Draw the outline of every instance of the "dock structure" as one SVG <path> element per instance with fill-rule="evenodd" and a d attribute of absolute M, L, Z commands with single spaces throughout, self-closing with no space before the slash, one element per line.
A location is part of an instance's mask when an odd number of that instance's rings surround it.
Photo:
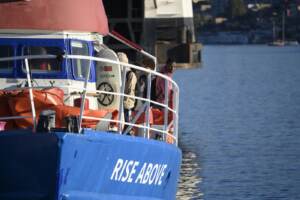
<path fill-rule="evenodd" d="M 201 61 L 201 44 L 196 42 L 193 15 L 192 0 L 143 0 L 124 0 L 120 1 L 116 0 L 104 0 L 104 3 L 108 17 L 110 29 L 115 31 L 132 41 L 138 44 L 147 51 L 157 56 L 158 64 L 164 64 L 167 58 L 173 58 L 176 62 L 178 67 L 187 67 L 185 68 L 199 66 Z M 106 41 L 113 49 L 121 49 L 127 53 L 132 57 L 136 59 L 134 52 L 123 46 L 112 39 Z"/>

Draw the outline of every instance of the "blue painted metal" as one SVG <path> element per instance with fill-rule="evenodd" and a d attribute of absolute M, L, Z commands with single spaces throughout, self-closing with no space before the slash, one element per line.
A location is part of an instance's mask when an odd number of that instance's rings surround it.
<path fill-rule="evenodd" d="M 19 132 L 0 133 L 0 200 L 35 200 L 46 199 L 53 200 L 56 196 L 55 194 L 57 190 L 56 186 L 57 180 L 57 173 L 59 154 L 58 138 L 54 135 L 50 134 L 34 134 L 25 131 Z"/>
<path fill-rule="evenodd" d="M 5 133 L 1 132 L 0 137 L 0 199 L 8 199 L 12 200 L 25 199 L 35 200 L 39 199 L 64 200 L 130 200 L 134 199 L 141 200 L 170 200 L 175 199 L 177 182 L 179 175 L 181 159 L 181 151 L 175 146 L 162 142 L 140 138 L 104 132 L 97 132 L 90 130 L 84 130 L 84 134 L 80 135 L 76 134 L 64 133 L 36 134 L 28 132 L 15 132 Z M 146 181 L 142 184 L 141 178 L 144 173 L 144 180 L 147 180 L 146 176 L 142 169 L 150 164 L 158 166 L 166 166 L 164 173 L 156 177 L 161 177 L 161 183 Z M 114 172 L 119 160 L 135 162 L 135 168 L 124 166 L 124 170 L 120 169 L 117 176 Z M 16 198 L 23 195 L 24 198 Z M 128 177 L 132 178 L 131 183 Z M 152 173 L 153 178 L 156 173 Z M 117 180 L 120 175 L 121 179 Z"/>
<path fill-rule="evenodd" d="M 71 39 L 40 39 L 18 38 L 0 38 L 0 45 L 10 45 L 14 48 L 15 56 L 22 56 L 23 54 L 22 49 L 26 46 L 39 46 L 58 47 L 66 54 L 71 55 L 70 45 Z M 72 61 L 64 59 L 62 66 L 63 71 L 54 73 L 33 73 L 32 76 L 35 79 L 64 79 L 77 80 L 81 80 L 74 76 L 72 65 Z M 25 64 L 21 61 L 14 61 L 14 67 L 13 71 L 8 73 L 6 72 L 0 72 L 0 78 L 26 78 L 26 74 L 22 70 L 22 66 Z M 95 63 L 91 61 L 91 72 L 89 82 L 96 82 L 95 71 Z M 89 41 L 82 41 L 87 43 L 89 48 L 89 56 L 93 56 L 94 52 L 93 51 L 93 43 Z"/>
<path fill-rule="evenodd" d="M 90 130 L 84 130 L 84 134 L 75 134 L 59 132 L 44 134 L 33 133 L 29 130 L 0 131 L 0 200 L 121 200 L 170 200 L 175 199 L 177 182 L 179 175 L 181 159 L 181 151 L 173 145 L 158 141 L 104 132 L 97 132 Z M 61 48 L 65 53 L 70 54 L 70 39 L 42 39 L 0 38 L 0 45 L 13 45 L 16 56 L 22 55 L 23 46 L 52 46 Z M 62 73 L 33 73 L 33 79 L 66 79 L 77 80 L 73 73 L 72 62 L 64 60 L 62 66 Z M 23 61 L 16 61 L 12 73 L 0 73 L 0 78 L 25 78 L 25 74 L 21 69 Z M 90 82 L 96 82 L 95 63 L 92 61 Z M 89 54 L 93 57 L 93 42 L 87 42 L 89 47 Z"/>

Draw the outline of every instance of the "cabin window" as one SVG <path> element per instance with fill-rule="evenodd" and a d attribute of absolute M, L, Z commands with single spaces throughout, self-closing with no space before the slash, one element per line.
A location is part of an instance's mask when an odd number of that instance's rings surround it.
<path fill-rule="evenodd" d="M 90 61 L 85 59 L 72 59 L 73 69 L 75 77 L 80 79 L 84 79 L 86 76 L 86 70 L 89 65 L 90 65 Z M 89 50 L 88 45 L 86 42 L 78 41 L 72 41 L 71 44 L 71 51 L 72 55 L 76 55 L 89 56 Z"/>
<path fill-rule="evenodd" d="M 0 58 L 13 57 L 14 55 L 14 50 L 12 46 L 4 45 L 0 45 Z M 13 70 L 14 62 L 15 61 L 0 61 L 0 72 L 11 72 Z"/>
<path fill-rule="evenodd" d="M 29 59 L 29 65 L 32 72 L 42 72 L 40 73 L 49 72 L 57 72 L 61 71 L 62 67 L 61 68 L 62 62 L 56 58 L 42 58 L 40 59 Z M 23 50 L 23 55 L 37 56 L 38 55 L 42 56 L 45 55 L 55 55 L 55 56 L 63 54 L 61 49 L 59 47 L 55 47 L 35 46 L 25 46 Z M 23 66 L 23 70 L 25 70 L 25 66 Z"/>

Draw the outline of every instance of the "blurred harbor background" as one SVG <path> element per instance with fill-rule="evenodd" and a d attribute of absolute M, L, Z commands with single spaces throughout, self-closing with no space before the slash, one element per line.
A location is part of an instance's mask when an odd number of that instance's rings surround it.
<path fill-rule="evenodd" d="M 266 44 L 278 40 L 284 40 L 293 44 L 297 41 L 300 42 L 300 0 L 193 0 L 194 4 L 194 19 L 199 41 L 205 44 Z"/>
<path fill-rule="evenodd" d="M 187 70 L 176 70 L 175 79 L 181 88 L 180 119 L 180 128 L 181 132 L 180 143 L 183 153 L 182 175 L 177 196 L 177 200 L 197 200 L 201 199 L 210 200 L 275 200 L 295 200 L 300 199 L 300 94 L 300 47 L 272 47 L 265 45 L 253 46 L 205 46 L 203 50 L 203 68 Z"/>

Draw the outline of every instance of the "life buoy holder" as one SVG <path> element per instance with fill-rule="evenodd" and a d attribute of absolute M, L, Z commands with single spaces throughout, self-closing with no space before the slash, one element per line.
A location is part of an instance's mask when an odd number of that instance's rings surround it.
<path fill-rule="evenodd" d="M 114 100 L 114 95 L 112 94 L 101 93 L 97 99 L 100 104 L 104 106 L 108 106 L 112 104 Z M 102 83 L 98 85 L 97 90 L 109 92 L 114 92 L 114 90 L 110 83 L 106 82 L 102 82 Z"/>

